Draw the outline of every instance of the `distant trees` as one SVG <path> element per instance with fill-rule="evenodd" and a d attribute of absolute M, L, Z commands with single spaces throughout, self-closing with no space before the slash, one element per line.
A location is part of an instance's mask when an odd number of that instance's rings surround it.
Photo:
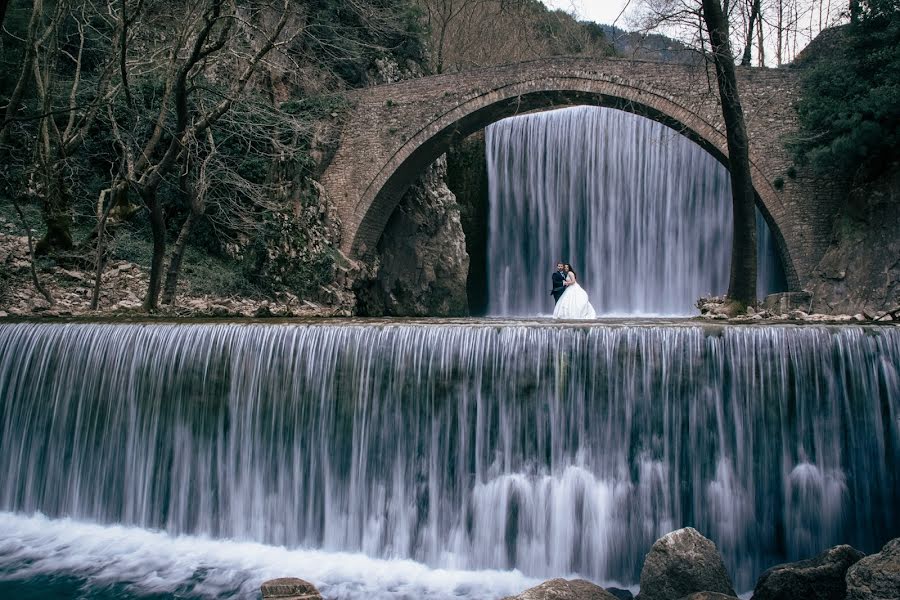
<path fill-rule="evenodd" d="M 614 52 L 600 27 L 593 23 L 579 22 L 565 11 L 551 11 L 538 0 L 415 0 L 423 14 L 423 20 L 430 37 L 431 68 L 434 72 L 457 71 L 497 64 L 560 55 L 604 56 Z"/>
<path fill-rule="evenodd" d="M 824 29 L 846 20 L 848 6 L 846 1 L 828 0 L 721 0 L 722 10 L 728 24 L 730 45 L 740 52 L 740 65 L 745 66 L 779 66 L 791 62 L 806 45 Z M 692 38 L 695 43 L 700 41 L 696 35 L 697 24 L 695 8 L 700 2 L 674 2 L 667 0 L 642 0 L 634 24 L 639 27 L 660 30 L 679 39 Z"/>

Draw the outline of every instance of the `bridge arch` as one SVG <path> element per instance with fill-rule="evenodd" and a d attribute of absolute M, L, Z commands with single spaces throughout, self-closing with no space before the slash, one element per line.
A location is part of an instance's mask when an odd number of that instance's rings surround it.
<path fill-rule="evenodd" d="M 332 197 L 336 193 L 344 228 L 342 250 L 352 257 L 360 257 L 374 249 L 391 215 L 408 186 L 435 160 L 455 142 L 501 119 L 530 111 L 577 105 L 603 106 L 628 111 L 662 123 L 694 141 L 727 166 L 727 143 L 715 94 L 706 88 L 699 94 L 682 97 L 649 81 L 632 79 L 590 70 L 553 70 L 535 73 L 523 68 L 517 76 L 495 79 L 493 85 L 470 90 L 454 88 L 454 83 L 465 83 L 465 76 L 433 77 L 428 80 L 448 79 L 439 94 L 429 86 L 420 86 L 419 97 L 407 95 L 416 88 L 416 80 L 364 90 L 354 117 L 349 124 L 351 140 L 344 140 L 322 180 Z M 790 229 L 781 195 L 774 187 L 771 171 L 757 161 L 751 150 L 751 170 L 759 208 L 769 225 L 777 245 L 789 289 L 800 289 L 800 278 L 783 229 Z M 369 132 L 381 142 L 357 162 L 350 182 L 357 181 L 356 189 L 347 194 L 347 174 L 341 172 L 342 150 L 354 152 L 357 140 Z"/>

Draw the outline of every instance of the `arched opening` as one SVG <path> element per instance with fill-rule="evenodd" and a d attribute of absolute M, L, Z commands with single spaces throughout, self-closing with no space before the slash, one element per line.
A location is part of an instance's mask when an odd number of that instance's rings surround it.
<path fill-rule="evenodd" d="M 721 163 L 725 164 L 724 135 L 698 116 L 694 118 L 683 109 L 665 111 L 649 102 L 638 102 L 633 97 L 620 96 L 589 89 L 592 82 L 581 81 L 571 86 L 559 81 L 545 81 L 538 85 L 532 82 L 510 86 L 511 90 L 500 89 L 482 98 L 474 98 L 443 115 L 439 115 L 398 149 L 365 191 L 360 203 L 359 226 L 352 240 L 348 240 L 353 253 L 358 256 L 372 252 L 399 200 L 411 183 L 447 150 L 471 134 L 506 117 L 575 105 L 608 107 L 640 115 L 662 124 L 694 142 Z M 754 166 L 754 180 L 760 214 L 772 231 L 772 241 L 784 270 L 787 289 L 797 289 L 797 277 L 784 239 L 768 205 L 779 201 L 761 170 Z M 532 91 L 519 92 L 526 84 Z M 661 97 L 655 96 L 648 100 L 656 101 Z"/>

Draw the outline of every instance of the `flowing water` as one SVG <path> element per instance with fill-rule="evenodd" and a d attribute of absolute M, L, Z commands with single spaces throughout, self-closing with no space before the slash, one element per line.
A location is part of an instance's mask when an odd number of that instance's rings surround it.
<path fill-rule="evenodd" d="M 552 312 L 549 277 L 557 261 L 571 262 L 597 311 L 602 314 L 695 315 L 694 303 L 700 295 L 723 294 L 728 286 L 732 221 L 730 179 L 727 170 L 705 150 L 673 130 L 649 119 L 618 110 L 593 107 L 577 107 L 504 119 L 485 129 L 489 181 L 488 280 L 488 314 L 528 316 Z M 783 290 L 784 278 L 768 227 L 759 213 L 759 295 Z"/>
<path fill-rule="evenodd" d="M 349 322 L 314 324 L 0 324 L 0 522 L 0 595 L 52 589 L 69 596 L 252 597 L 265 577 L 292 575 L 311 579 L 330 598 L 496 598 L 520 591 L 540 579 L 571 574 L 635 586 L 644 555 L 657 536 L 690 524 L 717 542 L 738 589 L 748 590 L 764 567 L 806 557 L 843 542 L 871 553 L 900 530 L 900 327 L 705 327 L 682 323 L 641 325 L 609 323 L 586 327 L 510 321 L 365 323 Z"/>

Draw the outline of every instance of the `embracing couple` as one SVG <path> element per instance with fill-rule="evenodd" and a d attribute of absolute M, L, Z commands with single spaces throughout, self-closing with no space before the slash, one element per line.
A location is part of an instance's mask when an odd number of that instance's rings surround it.
<path fill-rule="evenodd" d="M 553 288 L 551 292 L 556 304 L 553 314 L 553 318 L 574 319 L 596 319 L 596 313 L 585 291 L 577 282 L 576 274 L 570 263 L 559 262 L 552 276 L 552 282 Z"/>

